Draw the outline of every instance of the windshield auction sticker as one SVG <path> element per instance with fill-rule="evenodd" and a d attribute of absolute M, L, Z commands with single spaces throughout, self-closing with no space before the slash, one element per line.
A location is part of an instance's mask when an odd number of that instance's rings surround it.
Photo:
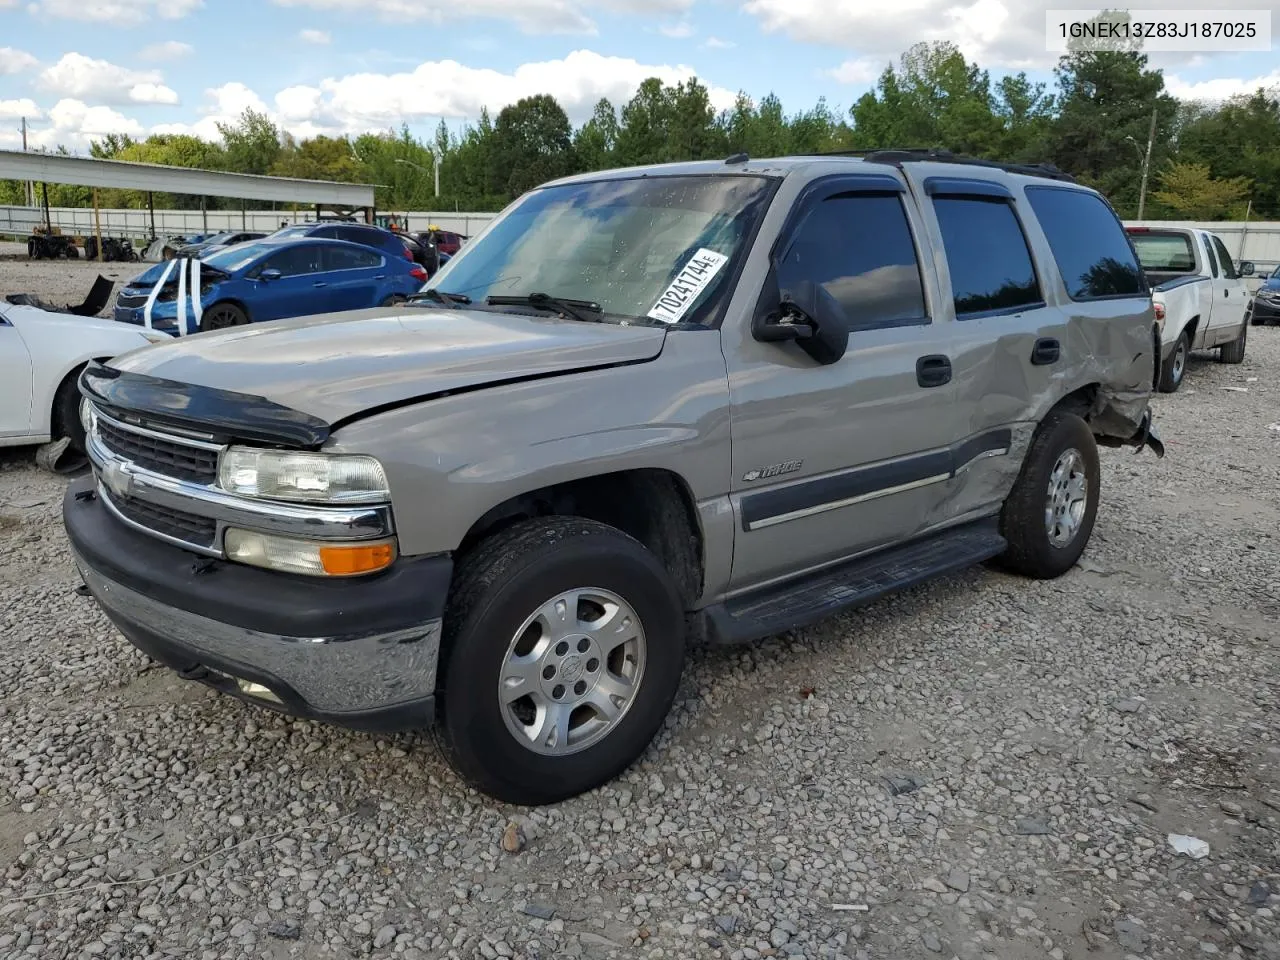
<path fill-rule="evenodd" d="M 670 284 L 647 314 L 649 318 L 672 324 L 679 322 L 700 294 L 717 274 L 727 261 L 727 256 L 706 248 L 700 248 Z"/>

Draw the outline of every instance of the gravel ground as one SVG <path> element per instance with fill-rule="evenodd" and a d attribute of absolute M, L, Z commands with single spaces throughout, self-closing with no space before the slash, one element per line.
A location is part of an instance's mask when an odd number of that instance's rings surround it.
<path fill-rule="evenodd" d="M 424 736 L 381 738 L 275 717 L 182 681 L 133 650 L 76 587 L 58 516 L 63 479 L 37 471 L 27 450 L 0 456 L 0 957 L 360 958 L 365 957 L 932 958 L 976 960 L 1280 955 L 1280 720 L 1276 719 L 1280 567 L 1280 329 L 1253 328 L 1244 366 L 1194 361 L 1183 391 L 1156 401 L 1168 457 L 1104 451 L 1103 502 L 1092 544 L 1080 566 L 1055 583 L 1034 583 L 979 569 L 897 595 L 853 614 L 749 648 L 694 653 L 669 724 L 639 764 L 612 785 L 552 808 L 526 812 L 494 803 L 460 785 Z M 1170 850 L 1169 833 L 1205 840 L 1210 853 L 1199 861 Z"/>
<path fill-rule="evenodd" d="M 151 265 L 146 263 L 103 262 L 76 260 L 28 260 L 25 244 L 0 241 L 0 297 L 13 293 L 30 293 L 56 305 L 82 303 L 99 273 L 115 281 L 117 290 Z M 109 317 L 115 291 L 100 315 Z"/>

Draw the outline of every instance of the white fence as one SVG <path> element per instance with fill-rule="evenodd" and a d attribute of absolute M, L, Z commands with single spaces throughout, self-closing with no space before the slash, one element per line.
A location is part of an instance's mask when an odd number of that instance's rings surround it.
<path fill-rule="evenodd" d="M 159 234 L 188 235 L 233 230 L 273 231 L 285 223 L 303 222 L 314 217 L 313 211 L 241 211 L 155 210 L 155 229 Z M 1180 226 L 1207 229 L 1221 237 L 1229 252 L 1237 259 L 1253 262 L 1259 274 L 1267 274 L 1280 267 L 1280 221 L 1228 222 L 1201 222 L 1132 220 L 1125 223 L 1132 226 Z M 383 211 L 404 217 L 411 231 L 422 231 L 430 224 L 469 236 L 479 231 L 496 214 L 475 212 Z M 151 214 L 145 209 L 102 209 L 100 215 L 103 235 L 127 237 L 140 242 L 151 235 Z M 43 210 L 36 208 L 0 206 L 0 235 L 26 236 L 44 219 Z M 50 208 L 51 219 L 66 234 L 88 236 L 94 233 L 94 211 L 86 208 Z"/>
<path fill-rule="evenodd" d="M 314 210 L 239 211 L 157 210 L 153 213 L 157 235 L 185 235 L 213 233 L 225 230 L 247 230 L 271 232 L 285 223 L 292 224 L 314 219 Z M 465 212 L 421 212 L 379 211 L 405 217 L 410 231 L 423 231 L 430 225 L 469 236 L 480 230 L 496 214 Z M 144 209 L 100 209 L 99 214 L 103 236 L 125 237 L 140 242 L 151 235 L 151 213 Z M 27 236 L 35 226 L 44 222 L 44 209 L 0 205 L 0 235 Z M 90 236 L 95 233 L 94 211 L 90 208 L 68 208 L 50 207 L 50 219 L 67 235 Z"/>

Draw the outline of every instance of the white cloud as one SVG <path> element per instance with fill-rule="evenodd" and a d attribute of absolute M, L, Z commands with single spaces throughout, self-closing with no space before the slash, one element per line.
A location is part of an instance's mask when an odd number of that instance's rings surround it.
<path fill-rule="evenodd" d="M 864 86 L 874 84 L 888 64 L 871 58 L 855 58 L 843 62 L 837 68 L 827 71 L 828 75 L 842 83 Z"/>
<path fill-rule="evenodd" d="M 1167 91 L 1176 97 L 1186 100 L 1197 100 L 1220 101 L 1238 95 L 1251 95 L 1259 88 L 1276 91 L 1280 91 L 1280 69 L 1276 69 L 1265 75 L 1251 78 L 1226 77 L 1194 82 L 1185 81 L 1175 74 L 1165 74 L 1165 82 Z"/>
<path fill-rule="evenodd" d="M 168 20 L 180 19 L 203 6 L 203 0 L 34 0 L 29 7 L 33 13 L 53 18 L 106 23 L 117 25 L 138 25 L 158 18 Z"/>
<path fill-rule="evenodd" d="M 166 41 L 146 46 L 138 53 L 139 59 L 158 62 L 180 60 L 194 53 L 194 48 L 188 43 L 177 41 Z"/>
<path fill-rule="evenodd" d="M 157 104 L 177 104 L 179 100 L 175 91 L 163 85 L 160 71 L 137 71 L 72 52 L 65 54 L 58 62 L 40 73 L 37 82 L 44 89 L 65 97 L 116 105 L 130 103 Z"/>
<path fill-rule="evenodd" d="M 733 41 L 722 39 L 714 36 L 710 36 L 705 40 L 701 46 L 708 49 L 728 49 L 733 48 L 737 45 Z"/>
<path fill-rule="evenodd" d="M 279 119 L 256 92 L 237 80 L 205 91 L 206 103 L 201 109 L 202 116 L 194 122 L 177 122 L 157 124 L 151 127 L 150 132 L 158 134 L 191 134 L 210 141 L 220 140 L 221 134 L 217 124 L 230 124 L 236 122 L 245 109 L 250 109 Z"/>
<path fill-rule="evenodd" d="M 0 119 L 8 120 L 26 118 L 30 121 L 42 117 L 43 113 L 35 102 L 27 98 L 22 99 L 0 100 Z"/>
<path fill-rule="evenodd" d="M 495 112 L 525 96 L 541 93 L 552 94 L 575 122 L 585 121 L 596 101 L 605 96 L 618 105 L 631 97 L 642 80 L 656 76 L 670 85 L 697 76 L 692 66 L 642 64 L 633 59 L 604 56 L 588 50 L 577 50 L 558 60 L 522 64 L 511 73 L 465 66 L 453 60 L 422 63 L 411 72 L 390 74 L 363 73 L 322 80 L 319 85 L 290 87 L 276 96 L 277 113 L 288 130 L 305 119 L 327 132 L 360 132 L 397 126 L 402 122 L 434 117 L 475 118 L 483 107 Z M 714 86 L 709 89 L 711 100 L 716 109 L 728 109 L 736 99 L 733 91 Z"/>
<path fill-rule="evenodd" d="M 675 39 L 685 39 L 691 37 L 695 31 L 691 23 L 687 21 L 681 21 L 673 24 L 664 24 L 659 27 L 659 32 L 667 37 Z"/>
<path fill-rule="evenodd" d="M 1052 66 L 1057 57 L 1046 51 L 1045 10 L 1062 5 L 1052 0 L 1019 3 L 1014 0 L 900 0 L 891 4 L 850 2 L 832 3 L 828 0 L 746 0 L 742 8 L 757 18 L 766 32 L 787 34 L 792 39 L 856 51 L 860 57 L 895 58 L 917 41 L 953 41 L 969 59 L 978 61 L 983 67 L 1020 69 Z M 1165 0 L 1171 7 L 1177 0 Z"/>
<path fill-rule="evenodd" d="M 137 137 L 143 134 L 143 128 L 137 120 L 126 116 L 107 106 L 92 106 L 73 98 L 60 99 L 49 111 L 46 122 L 30 128 L 28 134 L 30 147 L 50 149 L 63 145 L 74 152 L 84 152 L 92 141 L 112 133 L 122 133 Z M 21 147 L 21 134 L 11 130 L 11 123 L 0 128 L 0 147 Z M 4 116 L 8 103 L 30 104 L 30 101 L 0 101 L 0 117 Z"/>
<path fill-rule="evenodd" d="M 33 68 L 38 64 L 38 60 L 32 55 L 24 51 L 10 47 L 0 47 L 0 76 L 17 74 Z"/>
<path fill-rule="evenodd" d="M 302 29 L 299 33 L 300 39 L 308 43 L 320 45 L 328 45 L 331 41 L 331 35 L 325 30 L 309 29 Z"/>
<path fill-rule="evenodd" d="M 365 15 L 371 12 L 382 20 L 399 23 L 421 21 L 437 24 L 469 18 L 506 20 L 513 23 L 524 32 L 532 34 L 596 34 L 596 25 L 589 14 L 594 9 L 612 12 L 657 15 L 685 12 L 692 6 L 694 0 L 466 0 L 462 2 L 455 0 L 273 0 L 277 5 L 332 12 L 344 12 Z"/>

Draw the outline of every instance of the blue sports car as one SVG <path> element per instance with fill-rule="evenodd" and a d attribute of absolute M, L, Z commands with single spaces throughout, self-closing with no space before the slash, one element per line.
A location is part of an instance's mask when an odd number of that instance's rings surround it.
<path fill-rule="evenodd" d="M 179 286 L 186 294 L 182 302 L 186 334 L 254 322 L 391 305 L 420 290 L 427 278 L 424 268 L 410 260 L 387 255 L 370 247 L 345 241 L 292 237 L 255 240 L 229 247 L 200 261 L 181 259 L 156 264 L 130 282 L 119 292 L 114 309 L 115 320 L 144 325 L 148 300 L 163 276 L 164 282 L 151 305 L 151 326 L 163 332 L 178 334 Z M 198 311 L 190 290 L 198 267 L 200 294 Z"/>

